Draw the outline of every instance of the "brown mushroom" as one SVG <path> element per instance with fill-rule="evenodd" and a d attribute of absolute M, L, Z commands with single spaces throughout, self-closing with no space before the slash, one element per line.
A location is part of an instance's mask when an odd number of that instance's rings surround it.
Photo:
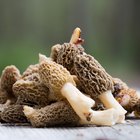
<path fill-rule="evenodd" d="M 57 100 L 64 100 L 64 97 L 68 100 L 70 104 L 80 118 L 82 124 L 88 124 L 107 125 L 112 125 L 116 123 L 115 117 L 116 119 L 117 117 L 116 113 L 117 114 L 114 109 L 107 110 L 99 112 L 93 111 L 91 108 L 95 105 L 95 101 L 92 99 L 81 93 L 75 86 L 76 86 L 72 75 L 62 66 L 48 59 L 44 57 L 46 56 L 40 55 L 40 63 L 39 72 L 42 82 L 49 88 L 51 92 L 50 96 L 52 97 L 51 95 L 53 92 L 53 96 L 57 102 Z M 100 118 L 100 121 L 98 121 L 98 118 Z M 107 116 L 105 117 L 103 119 L 103 116 Z M 110 118 L 110 120 L 107 119 Z"/>
<path fill-rule="evenodd" d="M 58 45 L 58 44 L 52 47 L 51 51 L 51 55 L 50 56 L 53 60 L 59 64 L 63 65 L 66 69 L 67 67 L 68 72 L 69 70 L 71 74 L 75 74 L 74 71 L 74 60 L 75 56 L 79 54 L 83 54 L 84 52 L 84 48 L 80 46 L 82 45 L 79 44 L 65 43 L 62 45 Z"/>
<path fill-rule="evenodd" d="M 79 79 L 86 94 L 88 94 L 94 99 L 99 98 L 105 106 L 107 108 L 113 108 L 117 109 L 120 114 L 120 120 L 117 122 L 121 122 L 124 121 L 124 115 L 126 112 L 122 107 L 114 98 L 111 92 L 113 89 L 113 82 L 112 78 L 99 63 L 95 58 L 89 55 L 85 54 L 83 55 L 77 55 L 74 59 L 74 65 L 75 73 L 78 79 Z"/>
<path fill-rule="evenodd" d="M 113 78 L 114 88 L 115 89 L 113 93 L 114 96 L 117 101 L 127 110 L 128 114 L 133 112 L 134 111 L 136 116 L 140 116 L 137 114 L 140 114 L 139 111 L 140 111 L 139 106 L 140 106 L 139 102 L 140 104 L 140 99 L 139 95 L 136 90 L 129 88 L 126 83 L 121 80 L 122 79 L 117 78 Z"/>
<path fill-rule="evenodd" d="M 71 107 L 68 102 L 64 101 L 59 101 L 61 102 L 57 102 L 40 109 L 33 109 L 33 108 L 28 106 L 24 106 L 24 111 L 23 111 L 25 115 L 31 123 L 33 127 L 38 127 L 61 126 L 65 126 L 63 125 L 70 126 L 74 126 L 79 124 L 79 122 L 80 118 L 78 116 Z"/>
<path fill-rule="evenodd" d="M 1 116 L 2 120 L 3 120 L 8 123 L 26 123 L 27 121 L 27 120 L 23 112 L 23 106 L 21 105 L 10 105 L 4 109 L 1 113 Z"/>
<path fill-rule="evenodd" d="M 1 98 L 3 98 L 5 100 L 6 97 L 8 99 L 11 100 L 11 104 L 15 103 L 16 99 L 13 93 L 13 92 L 12 88 L 14 83 L 21 78 L 21 76 L 19 70 L 14 66 L 13 65 L 9 66 L 5 67 L 5 68 L 2 73 L 1 78 L 0 87 L 1 93 L 2 91 Z"/>
<path fill-rule="evenodd" d="M 23 74 L 22 79 L 18 80 L 13 86 L 13 90 L 15 95 L 17 98 L 17 104 L 27 104 L 32 106 L 36 105 L 43 106 L 47 105 L 49 103 L 48 98 L 49 93 L 49 89 L 41 82 L 40 77 L 38 73 L 38 68 L 39 68 L 38 66 L 40 65 L 31 65 L 33 66 L 29 66 L 25 72 Z"/>
<path fill-rule="evenodd" d="M 61 95 L 60 91 L 65 83 L 70 82 L 74 85 L 76 85 L 74 79 L 73 81 L 73 77 L 70 74 L 68 70 L 61 65 L 58 64 L 52 61 L 46 57 L 46 59 L 44 59 L 45 56 L 40 54 L 39 57 L 40 61 L 39 70 L 39 74 L 42 81 L 49 89 L 51 93 L 50 95 L 49 93 L 49 100 L 56 101 L 64 99 L 65 98 Z"/>

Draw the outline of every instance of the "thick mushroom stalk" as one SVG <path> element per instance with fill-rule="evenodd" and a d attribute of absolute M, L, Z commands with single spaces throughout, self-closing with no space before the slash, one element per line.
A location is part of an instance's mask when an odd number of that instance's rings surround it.
<path fill-rule="evenodd" d="M 118 118 L 118 114 L 116 110 L 112 108 L 113 109 L 110 109 L 102 111 L 93 111 L 91 108 L 95 105 L 95 101 L 92 99 L 88 97 L 83 94 L 74 86 L 70 83 L 66 83 L 61 90 L 62 95 L 68 100 L 72 107 L 80 118 L 81 118 L 81 124 L 91 124 L 102 125 L 106 125 L 110 126 L 115 124 L 117 122 Z"/>
<path fill-rule="evenodd" d="M 77 77 L 80 81 L 82 86 L 85 93 L 90 95 L 93 99 L 99 98 L 103 103 L 107 109 L 112 108 L 118 109 L 117 110 L 120 115 L 118 122 L 124 122 L 125 115 L 126 111 L 123 108 L 115 99 L 111 93 L 111 90 L 113 90 L 113 82 L 112 78 L 99 63 L 95 58 L 89 55 L 85 54 L 83 55 L 77 55 L 74 60 L 74 63 L 75 73 Z"/>

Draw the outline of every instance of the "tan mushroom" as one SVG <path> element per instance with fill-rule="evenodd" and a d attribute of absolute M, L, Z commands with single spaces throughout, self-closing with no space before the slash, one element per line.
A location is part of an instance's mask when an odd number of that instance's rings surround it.
<path fill-rule="evenodd" d="M 49 88 L 51 92 L 50 96 L 56 99 L 53 100 L 64 100 L 64 97 L 68 100 L 70 104 L 80 118 L 81 120 L 81 124 L 88 124 L 107 125 L 112 125 L 116 123 L 116 118 L 118 118 L 118 116 L 116 112 L 117 111 L 113 109 L 97 112 L 99 111 L 93 111 L 91 108 L 95 105 L 95 101 L 89 97 L 88 97 L 80 92 L 75 86 L 76 86 L 72 76 L 70 74 L 64 67 L 54 62 L 49 59 L 44 59 L 44 56 L 40 55 L 40 63 L 39 72 L 42 82 Z M 53 92 L 53 96 L 51 95 Z M 43 59 L 41 58 L 42 56 L 43 58 Z"/>
<path fill-rule="evenodd" d="M 23 112 L 23 106 L 21 105 L 10 105 L 6 107 L 1 113 L 1 119 L 7 123 L 26 123 L 27 122 L 27 118 L 25 116 Z"/>
<path fill-rule="evenodd" d="M 40 77 L 42 81 L 49 89 L 51 93 L 50 95 L 49 93 L 49 100 L 56 101 L 64 99 L 64 98 L 60 93 L 60 91 L 65 83 L 70 82 L 74 85 L 76 85 L 75 82 L 67 69 L 60 65 L 52 61 L 48 58 L 44 59 L 45 56 L 40 54 L 39 57 L 40 61 L 39 72 Z"/>
<path fill-rule="evenodd" d="M 121 80 L 118 78 L 113 78 L 114 88 L 114 90 L 113 94 L 116 100 L 127 110 L 128 114 L 133 112 L 134 110 L 135 115 L 138 117 L 140 113 L 140 98 L 136 90 L 129 88 L 126 83 Z"/>
<path fill-rule="evenodd" d="M 99 63 L 95 58 L 89 55 L 85 54 L 83 55 L 77 55 L 74 59 L 74 63 L 75 73 L 77 77 L 80 81 L 85 92 L 86 93 L 90 95 L 93 99 L 99 98 L 105 106 L 107 108 L 113 108 L 117 109 L 120 115 L 120 120 L 119 118 L 118 122 L 123 122 L 124 120 L 124 115 L 126 112 L 118 102 L 116 101 L 111 92 L 113 89 L 113 82 L 112 78 Z"/>
<path fill-rule="evenodd" d="M 14 95 L 17 97 L 17 104 L 27 104 L 33 106 L 37 105 L 42 106 L 47 106 L 45 105 L 49 104 L 48 97 L 49 93 L 49 89 L 41 82 L 40 77 L 38 73 L 38 71 L 39 65 L 37 64 L 38 65 L 33 65 L 29 66 L 25 72 L 23 73 L 22 78 L 23 79 L 18 80 L 13 86 Z"/>
<path fill-rule="evenodd" d="M 68 126 L 72 125 L 73 126 L 80 124 L 79 123 L 80 118 L 78 116 L 71 107 L 68 102 L 64 101 L 61 101 L 54 103 L 43 108 L 39 109 L 33 109 L 33 108 L 28 106 L 24 106 L 24 111 L 23 111 L 26 116 L 30 122 L 31 122 L 32 126 L 37 127 L 60 126 L 64 126 L 64 125 Z"/>
<path fill-rule="evenodd" d="M 6 98 L 10 100 L 11 100 L 11 104 L 15 103 L 16 99 L 13 93 L 13 92 L 12 88 L 14 83 L 21 78 L 21 76 L 19 70 L 14 66 L 13 65 L 9 66 L 5 67 L 5 68 L 2 73 L 1 77 L 0 88 L 1 93 L 0 93 L 1 95 L 0 96 L 1 100 L 5 100 L 2 102 L 5 102 Z"/>

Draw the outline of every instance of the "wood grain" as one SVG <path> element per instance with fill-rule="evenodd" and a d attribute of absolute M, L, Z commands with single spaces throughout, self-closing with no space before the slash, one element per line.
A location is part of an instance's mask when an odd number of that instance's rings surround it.
<path fill-rule="evenodd" d="M 134 140 L 132 139 L 139 140 L 140 138 L 140 120 L 131 118 L 128 120 L 127 120 L 125 124 L 119 124 L 115 125 L 112 127 L 99 127 L 95 126 L 83 127 L 71 127 L 65 128 L 67 127 L 61 128 L 63 127 L 57 128 L 33 128 L 29 126 L 16 126 L 0 125 L 0 140 L 44 140 L 88 140 Z"/>

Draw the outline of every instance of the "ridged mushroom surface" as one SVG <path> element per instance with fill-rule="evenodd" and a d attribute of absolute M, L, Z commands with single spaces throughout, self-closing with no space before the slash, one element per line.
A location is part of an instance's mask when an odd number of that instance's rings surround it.
<path fill-rule="evenodd" d="M 2 111 L 1 116 L 2 120 L 3 120 L 8 123 L 23 123 L 27 122 L 27 120 L 23 112 L 23 106 L 21 105 L 10 105 Z"/>
<path fill-rule="evenodd" d="M 11 65 L 12 66 L 7 66 L 3 71 L 1 77 L 1 83 L 0 81 L 1 85 L 1 89 L 5 91 L 10 94 L 11 93 L 13 92 L 12 89 L 13 84 L 18 80 L 19 80 L 21 76 L 19 71 L 15 66 Z"/>
<path fill-rule="evenodd" d="M 43 106 L 47 105 L 49 103 L 48 98 L 49 92 L 50 94 L 48 87 L 47 87 L 41 82 L 40 77 L 38 71 L 39 66 L 37 63 L 36 65 L 32 65 L 27 68 L 27 69 L 23 74 L 22 79 L 18 80 L 13 86 L 13 90 L 15 95 L 17 98 L 17 104 L 28 104 L 32 106 L 36 105 Z"/>
<path fill-rule="evenodd" d="M 49 95 L 50 100 L 55 100 L 53 101 L 62 100 L 64 97 L 61 95 L 60 91 L 65 83 L 69 82 L 73 84 L 74 85 L 76 85 L 71 74 L 70 74 L 68 70 L 61 65 L 58 64 L 50 60 L 51 59 L 47 59 L 45 60 L 40 62 L 39 70 L 39 74 L 41 79 L 45 86 L 46 85 L 50 90 L 51 94 L 49 94 L 50 96 Z M 40 57 L 42 57 L 41 55 Z"/>
<path fill-rule="evenodd" d="M 108 90 L 113 90 L 113 83 L 112 78 L 99 63 L 95 58 L 89 55 L 85 54 L 83 55 L 76 55 L 78 56 L 74 58 L 74 66 L 76 75 L 78 79 L 79 79 L 86 94 L 88 94 L 93 98 L 95 99 L 96 98 L 101 94 Z"/>
<path fill-rule="evenodd" d="M 66 69 L 67 67 L 68 72 L 69 70 L 71 74 L 75 74 L 74 69 L 74 57 L 75 59 L 76 55 L 85 53 L 84 52 L 84 48 L 80 46 L 82 45 L 76 44 L 78 45 L 70 43 L 65 43 L 62 45 L 56 45 L 52 47 L 51 58 L 56 62 L 59 64 L 63 65 Z"/>
<path fill-rule="evenodd" d="M 29 121 L 31 122 L 32 126 L 37 127 L 39 127 L 60 126 L 64 125 L 69 126 L 73 125 L 73 126 L 78 124 L 80 119 L 76 113 L 74 111 L 70 105 L 65 101 L 59 101 L 61 102 L 57 102 L 40 109 L 34 109 L 30 107 L 26 106 L 24 106 L 24 112 Z"/>

